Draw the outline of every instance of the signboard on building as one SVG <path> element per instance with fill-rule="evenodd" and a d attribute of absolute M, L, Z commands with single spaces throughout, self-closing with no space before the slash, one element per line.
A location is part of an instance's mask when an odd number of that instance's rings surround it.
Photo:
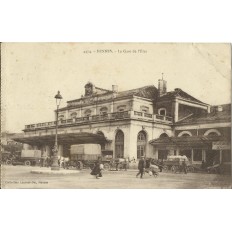
<path fill-rule="evenodd" d="M 212 145 L 212 150 L 230 150 L 231 148 L 230 143 L 225 141 L 216 141 L 218 142 L 213 142 Z"/>

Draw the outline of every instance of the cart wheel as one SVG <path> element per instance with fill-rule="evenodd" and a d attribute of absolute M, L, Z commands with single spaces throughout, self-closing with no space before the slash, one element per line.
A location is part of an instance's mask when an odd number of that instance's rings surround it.
<path fill-rule="evenodd" d="M 31 164 L 32 163 L 28 160 L 27 159 L 24 163 L 25 166 L 30 166 Z"/>
<path fill-rule="evenodd" d="M 177 170 L 176 166 L 172 166 L 171 169 L 172 172 L 176 172 Z"/>
<path fill-rule="evenodd" d="M 110 165 L 107 163 L 104 164 L 104 169 L 108 171 L 110 170 Z"/>
<path fill-rule="evenodd" d="M 12 164 L 11 160 L 7 160 L 6 163 L 6 165 L 11 165 Z"/>

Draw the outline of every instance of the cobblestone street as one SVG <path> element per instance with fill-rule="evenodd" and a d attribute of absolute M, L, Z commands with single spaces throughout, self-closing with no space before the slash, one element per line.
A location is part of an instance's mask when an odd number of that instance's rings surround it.
<path fill-rule="evenodd" d="M 71 174 L 35 174 L 31 173 L 32 170 L 39 169 L 49 170 L 47 168 L 16 166 L 2 166 L 2 188 L 10 189 L 12 188 L 16 189 L 23 188 L 46 188 L 54 189 L 58 188 L 63 189 L 196 189 L 219 188 L 231 188 L 231 176 L 227 175 L 221 175 L 201 173 L 176 174 L 169 172 L 163 172 L 156 178 L 147 174 L 141 179 L 135 177 L 138 170 L 118 171 L 104 171 L 102 178 L 98 179 L 90 175 L 90 170 L 84 170 Z"/>

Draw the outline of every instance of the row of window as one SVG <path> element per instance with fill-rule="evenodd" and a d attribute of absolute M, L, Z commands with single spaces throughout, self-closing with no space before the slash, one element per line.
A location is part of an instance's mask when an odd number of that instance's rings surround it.
<path fill-rule="evenodd" d="M 107 107 L 102 107 L 99 112 L 101 116 L 102 115 L 107 114 L 109 111 Z M 145 106 L 141 106 L 140 108 L 141 112 L 148 113 L 149 113 L 149 107 Z M 158 114 L 163 115 L 165 116 L 166 114 L 166 110 L 165 108 L 161 108 L 158 110 Z M 84 116 L 87 117 L 92 115 L 92 111 L 89 109 L 88 109 L 84 111 Z M 127 107 L 125 106 L 127 105 L 121 105 L 117 107 L 117 111 L 125 111 Z M 77 116 L 77 112 L 74 112 L 70 114 L 71 119 L 72 118 L 76 118 Z M 59 119 L 63 119 L 66 117 L 63 115 L 59 115 Z"/>
<path fill-rule="evenodd" d="M 118 158 L 123 158 L 124 156 L 124 133 L 120 130 L 116 133 L 115 140 L 115 157 Z M 147 138 L 146 133 L 144 131 L 140 131 L 137 136 L 137 159 L 140 159 L 142 155 L 143 156 L 145 155 L 145 151 Z"/>

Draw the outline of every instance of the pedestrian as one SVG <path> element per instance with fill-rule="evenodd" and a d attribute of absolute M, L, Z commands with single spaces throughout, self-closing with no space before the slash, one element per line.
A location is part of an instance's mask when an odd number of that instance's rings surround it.
<path fill-rule="evenodd" d="M 181 172 L 183 170 L 186 175 L 187 173 L 187 165 L 185 159 L 182 161 L 182 168 Z"/>
<path fill-rule="evenodd" d="M 94 165 L 94 166 L 90 174 L 93 175 L 95 175 L 96 179 L 99 179 L 99 177 L 102 177 L 102 172 L 101 172 L 103 169 L 103 164 L 101 164 L 100 160 L 99 160 L 95 162 Z"/>
<path fill-rule="evenodd" d="M 123 163 L 123 167 L 125 170 L 126 171 L 127 171 L 127 167 L 129 162 L 128 159 L 129 158 L 125 158 Z"/>
<path fill-rule="evenodd" d="M 138 172 L 136 176 L 137 178 L 140 174 L 140 178 L 143 178 L 144 171 L 145 167 L 145 163 L 144 156 L 141 156 L 141 159 L 139 160 L 138 167 L 139 172 Z"/>
<path fill-rule="evenodd" d="M 162 160 L 158 160 L 158 163 L 159 171 L 162 172 L 163 166 L 163 158 Z"/>

